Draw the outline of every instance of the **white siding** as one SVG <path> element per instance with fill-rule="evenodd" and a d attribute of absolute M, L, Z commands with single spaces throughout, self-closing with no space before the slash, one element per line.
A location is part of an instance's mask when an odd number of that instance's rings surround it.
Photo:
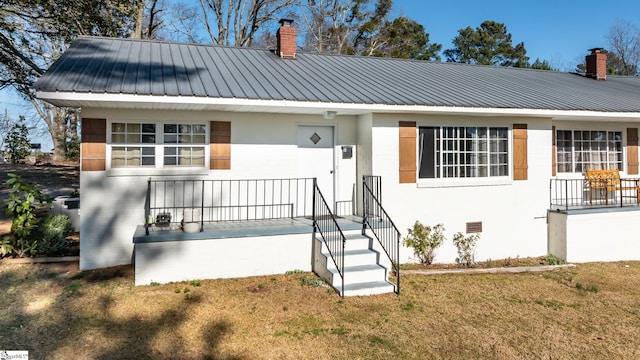
<path fill-rule="evenodd" d="M 85 108 L 82 113 L 83 117 L 106 118 L 108 126 L 112 121 L 181 121 L 188 122 L 230 121 L 232 125 L 231 154 L 231 170 L 185 169 L 107 169 L 107 171 L 81 173 L 81 256 L 80 265 L 83 270 L 131 263 L 133 251 L 132 237 L 136 226 L 144 224 L 144 200 L 148 178 L 159 179 L 193 178 L 204 179 L 255 179 L 313 177 L 313 173 L 301 174 L 296 167 L 296 130 L 298 125 L 331 125 L 337 129 L 336 154 L 337 161 L 336 178 L 337 200 L 350 200 L 355 182 L 356 164 L 355 153 L 352 159 L 340 159 L 341 145 L 355 145 L 357 140 L 356 117 L 337 116 L 335 120 L 325 120 L 321 116 L 249 113 L 227 113 L 203 111 L 153 111 Z"/>
<path fill-rule="evenodd" d="M 210 239 L 136 244 L 135 285 L 147 285 L 153 282 L 164 283 L 187 280 L 243 277 L 263 275 L 282 274 L 291 270 L 311 271 L 312 243 L 312 236 L 308 234 L 287 235 L 216 239 Z"/>
<path fill-rule="evenodd" d="M 618 261 L 640 259 L 640 244 L 638 244 L 637 237 L 632 235 L 637 233 L 636 227 L 640 220 L 640 212 L 635 209 L 615 209 L 611 211 L 602 210 L 575 211 L 568 214 L 549 211 L 549 252 L 569 262 Z"/>
<path fill-rule="evenodd" d="M 445 224 L 447 242 L 437 250 L 436 262 L 454 262 L 458 254 L 452 242 L 453 234 L 466 231 L 466 222 L 482 222 L 483 228 L 476 252 L 476 260 L 545 255 L 547 251 L 545 215 L 548 205 L 548 183 L 551 173 L 551 121 L 544 119 L 501 118 L 471 118 L 388 115 L 375 115 L 373 122 L 372 147 L 372 174 L 382 176 L 382 202 L 404 237 L 416 219 L 427 225 Z M 444 181 L 434 180 L 429 183 L 420 180 L 415 184 L 399 184 L 398 139 L 398 123 L 400 121 L 417 121 L 417 126 L 439 125 L 468 126 L 495 126 L 510 127 L 515 123 L 528 123 L 528 181 L 513 181 L 513 163 L 510 159 L 510 179 L 496 181 L 484 179 L 462 179 L 458 181 Z M 414 261 L 412 249 L 402 248 L 400 262 Z M 511 144 L 512 136 L 510 131 L 510 153 L 513 157 Z"/>

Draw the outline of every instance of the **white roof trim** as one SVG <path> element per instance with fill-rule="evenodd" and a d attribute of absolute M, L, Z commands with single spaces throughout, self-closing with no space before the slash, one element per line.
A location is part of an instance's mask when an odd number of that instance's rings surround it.
<path fill-rule="evenodd" d="M 521 116 L 530 116 L 561 119 L 591 120 L 629 120 L 638 121 L 640 113 L 636 112 L 607 112 L 572 110 L 532 109 L 510 108 L 492 108 L 441 106 L 413 105 L 366 104 L 350 103 L 316 102 L 281 100 L 272 100 L 183 96 L 166 96 L 127 94 L 105 94 L 70 92 L 48 92 L 38 91 L 36 96 L 55 105 L 64 106 L 84 106 L 88 103 L 96 104 L 91 107 L 111 107 L 134 108 L 146 105 L 156 104 L 158 108 L 169 109 L 173 106 L 192 105 L 203 110 L 220 108 L 226 111 L 249 111 L 247 107 L 254 107 L 263 112 L 320 114 L 327 110 L 337 111 L 339 115 L 353 115 L 373 113 L 472 114 L 476 115 Z"/>

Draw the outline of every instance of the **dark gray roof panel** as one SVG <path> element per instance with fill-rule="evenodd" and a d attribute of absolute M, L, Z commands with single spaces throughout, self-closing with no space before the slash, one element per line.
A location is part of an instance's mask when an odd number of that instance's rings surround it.
<path fill-rule="evenodd" d="M 78 39 L 36 84 L 36 90 L 69 92 L 179 96 L 367 104 L 566 110 L 584 110 L 614 112 L 640 112 L 640 77 L 608 77 L 606 81 L 597 81 L 575 74 L 535 70 L 381 58 L 298 53 L 295 60 L 283 60 L 268 51 L 255 49 L 123 39 L 84 37 Z"/>

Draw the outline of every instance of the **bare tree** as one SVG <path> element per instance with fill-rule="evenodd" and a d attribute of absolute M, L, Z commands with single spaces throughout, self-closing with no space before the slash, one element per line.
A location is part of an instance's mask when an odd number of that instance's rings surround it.
<path fill-rule="evenodd" d="M 618 19 L 614 25 L 610 28 L 607 38 L 609 42 L 610 51 L 614 56 L 608 59 L 609 65 L 613 70 L 616 75 L 637 75 L 640 62 L 640 29 L 634 24 L 626 20 Z"/>
<path fill-rule="evenodd" d="M 306 33 L 304 46 L 307 50 L 322 53 L 353 54 L 361 53 L 363 44 L 367 42 L 379 32 L 391 9 L 391 0 L 377 0 L 374 5 L 372 0 L 306 0 L 301 6 L 299 13 L 302 21 L 303 32 Z"/>
<path fill-rule="evenodd" d="M 166 17 L 165 30 L 162 34 L 162 39 L 195 43 L 203 43 L 208 41 L 201 34 L 201 27 L 204 22 L 200 9 L 196 7 L 191 7 L 182 3 L 173 3 L 166 9 L 170 14 Z"/>
<path fill-rule="evenodd" d="M 165 10 L 164 0 L 138 0 L 136 6 L 136 19 L 135 26 L 131 35 L 132 38 L 143 39 L 160 39 L 164 37 L 160 33 L 165 27 L 165 20 L 162 14 Z"/>
<path fill-rule="evenodd" d="M 58 108 L 37 99 L 32 85 L 44 72 L 66 49 L 71 41 L 80 35 L 127 36 L 131 33 L 135 16 L 135 0 L 84 1 L 80 0 L 3 0 L 0 9 L 0 89 L 12 88 L 26 100 L 31 103 L 50 134 L 54 149 L 54 157 L 57 161 L 63 158 L 69 133 L 75 129 L 76 124 L 69 124 L 76 109 Z"/>
<path fill-rule="evenodd" d="M 211 40 L 214 44 L 221 45 L 244 46 L 252 46 L 253 39 L 266 22 L 274 20 L 277 14 L 286 10 L 297 1 L 295 0 L 200 0 L 200 4 L 203 17 L 202 21 Z"/>

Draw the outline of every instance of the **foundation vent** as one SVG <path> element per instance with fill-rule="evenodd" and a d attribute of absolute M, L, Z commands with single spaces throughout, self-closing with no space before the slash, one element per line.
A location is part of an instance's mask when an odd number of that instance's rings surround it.
<path fill-rule="evenodd" d="M 467 222 L 466 225 L 466 233 L 481 233 L 482 231 L 482 222 Z"/>

